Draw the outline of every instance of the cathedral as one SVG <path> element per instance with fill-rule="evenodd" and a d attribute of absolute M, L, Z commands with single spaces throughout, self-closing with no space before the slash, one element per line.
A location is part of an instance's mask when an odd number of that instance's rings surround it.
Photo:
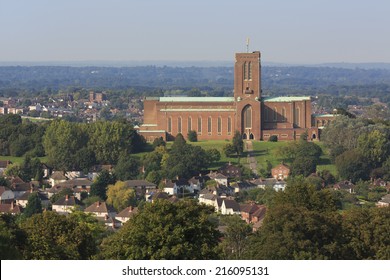
<path fill-rule="evenodd" d="M 312 113 L 311 98 L 306 96 L 282 97 L 262 97 L 261 82 L 261 55 L 259 51 L 248 53 L 239 53 L 235 54 L 234 78 L 234 97 L 172 97 L 144 98 L 144 122 L 139 129 L 139 133 L 144 136 L 147 141 L 152 141 L 159 136 L 166 140 L 172 140 L 179 132 L 186 138 L 189 131 L 196 131 L 198 140 L 220 140 L 231 139 L 236 131 L 239 131 L 244 139 L 267 140 L 274 135 L 281 141 L 298 139 L 302 133 L 307 132 L 310 140 L 319 140 L 321 129 L 335 117 L 330 114 L 316 115 Z"/>

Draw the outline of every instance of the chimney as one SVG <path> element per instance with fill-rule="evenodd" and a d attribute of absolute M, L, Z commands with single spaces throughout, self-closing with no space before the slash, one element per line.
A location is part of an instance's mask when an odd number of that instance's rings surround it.
<path fill-rule="evenodd" d="M 14 206 L 14 201 L 12 201 L 10 206 L 10 210 L 13 210 L 15 205 Z"/>
<path fill-rule="evenodd" d="M 69 195 L 66 195 L 65 197 L 65 201 L 68 201 L 69 199 Z"/>
<path fill-rule="evenodd" d="M 133 206 L 130 206 L 129 208 L 129 212 L 133 212 Z"/>

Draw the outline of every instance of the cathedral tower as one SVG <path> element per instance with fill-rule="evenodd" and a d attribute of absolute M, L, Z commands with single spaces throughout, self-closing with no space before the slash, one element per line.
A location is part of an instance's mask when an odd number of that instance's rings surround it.
<path fill-rule="evenodd" d="M 234 72 L 234 96 L 236 104 L 236 129 L 242 134 L 244 139 L 253 139 L 260 140 L 261 136 L 261 73 L 260 52 L 256 51 L 251 53 L 237 53 L 236 56 Z"/>

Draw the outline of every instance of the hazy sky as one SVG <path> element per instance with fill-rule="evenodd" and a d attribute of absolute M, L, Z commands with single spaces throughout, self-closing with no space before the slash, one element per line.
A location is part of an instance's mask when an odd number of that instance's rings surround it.
<path fill-rule="evenodd" d="M 233 61 L 235 52 L 246 51 L 245 40 L 250 36 L 250 51 L 261 50 L 263 61 L 287 63 L 360 62 L 390 62 L 390 0 L 206 0 L 37 0 L 0 0 L 0 61 L 31 61 L 146 60 L 175 60 L 179 61 L 202 60 Z"/>

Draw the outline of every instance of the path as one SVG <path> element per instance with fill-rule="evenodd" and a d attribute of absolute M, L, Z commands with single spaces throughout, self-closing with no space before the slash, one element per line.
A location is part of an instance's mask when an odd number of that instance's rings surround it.
<path fill-rule="evenodd" d="M 247 161 L 249 165 L 250 170 L 251 169 L 253 173 L 257 175 L 258 174 L 257 167 L 257 163 L 256 159 L 253 154 L 253 146 L 252 141 L 246 141 L 246 149 L 248 153 L 247 160 Z"/>

